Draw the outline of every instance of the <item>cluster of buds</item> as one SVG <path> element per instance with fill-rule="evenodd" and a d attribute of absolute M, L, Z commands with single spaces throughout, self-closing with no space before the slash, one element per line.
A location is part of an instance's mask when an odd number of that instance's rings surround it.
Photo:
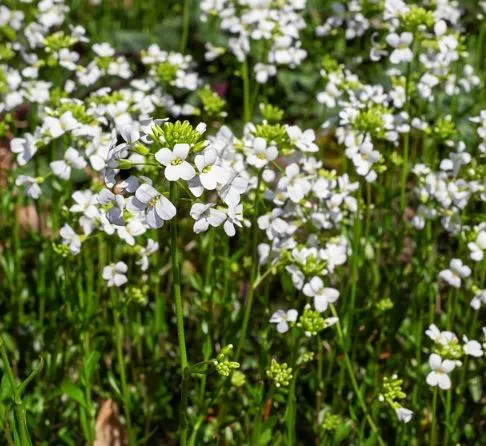
<path fill-rule="evenodd" d="M 383 387 L 382 391 L 379 396 L 379 400 L 388 404 L 394 409 L 397 415 L 399 421 L 406 423 L 410 421 L 413 415 L 412 411 L 401 406 L 401 404 L 396 400 L 401 400 L 405 398 L 406 394 L 402 390 L 402 386 L 403 380 L 398 378 L 396 374 L 391 377 L 384 377 L 383 383 Z"/>
<path fill-rule="evenodd" d="M 237 362 L 228 360 L 227 356 L 230 355 L 233 349 L 233 345 L 229 344 L 228 346 L 224 347 L 218 355 L 213 361 L 214 366 L 219 375 L 226 377 L 230 375 L 232 371 L 238 369 L 241 365 Z"/>
<path fill-rule="evenodd" d="M 275 359 L 272 359 L 271 366 L 266 370 L 267 375 L 274 383 L 277 388 L 282 386 L 287 387 L 290 383 L 290 381 L 293 377 L 292 372 L 292 368 L 286 363 L 279 364 Z"/>

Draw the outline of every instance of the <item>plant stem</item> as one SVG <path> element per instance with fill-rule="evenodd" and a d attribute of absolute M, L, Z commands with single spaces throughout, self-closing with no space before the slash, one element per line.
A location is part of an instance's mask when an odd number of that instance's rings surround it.
<path fill-rule="evenodd" d="M 238 361 L 245 341 L 250 316 L 252 307 L 255 289 L 254 285 L 258 271 L 258 253 L 257 249 L 258 235 L 257 220 L 259 211 L 260 191 L 260 187 L 262 179 L 263 169 L 258 173 L 258 179 L 253 206 L 254 215 L 253 213 L 251 232 L 251 242 L 252 264 L 251 274 L 249 283 L 245 310 L 243 323 L 239 341 L 235 356 L 235 361 Z"/>
<path fill-rule="evenodd" d="M 358 399 L 359 403 L 374 434 L 376 435 L 378 443 L 382 446 L 386 445 L 385 444 L 374 421 L 369 412 L 366 404 L 359 388 L 353 369 L 349 356 L 345 347 L 343 331 L 340 323 L 339 318 L 336 324 L 336 327 L 340 345 L 343 352 L 344 357 L 347 370 L 353 387 Z M 330 304 L 330 308 L 334 317 L 338 318 L 337 312 L 333 304 Z"/>
<path fill-rule="evenodd" d="M 359 191 L 357 199 L 357 212 L 354 223 L 353 233 L 352 248 L 351 271 L 350 275 L 351 281 L 351 294 L 349 303 L 347 307 L 347 317 L 345 323 L 344 331 L 348 333 L 352 324 L 354 310 L 356 297 L 358 277 L 359 275 L 359 257 L 361 234 L 361 217 L 362 201 L 361 192 Z"/>
<path fill-rule="evenodd" d="M 128 439 L 130 446 L 135 444 L 134 434 L 132 428 L 130 412 L 130 395 L 127 382 L 124 357 L 123 352 L 123 330 L 120 321 L 119 309 L 117 307 L 116 293 L 112 290 L 111 295 L 113 310 L 113 314 L 115 334 L 116 353 L 121 384 L 122 396 L 128 434 Z"/>
<path fill-rule="evenodd" d="M 245 123 L 249 122 L 251 118 L 250 99 L 250 90 L 249 79 L 248 62 L 246 58 L 242 63 L 241 68 L 241 74 L 243 82 L 243 103 L 244 109 L 243 118 Z"/>
<path fill-rule="evenodd" d="M 402 216 L 406 206 L 406 185 L 408 174 L 408 165 L 410 138 L 410 131 L 407 131 L 404 136 L 403 164 L 402 169 L 401 183 L 400 194 L 400 212 Z M 409 63 L 407 69 L 406 79 L 405 94 L 405 110 L 408 116 L 407 118 L 410 123 L 410 99 L 409 95 L 411 72 L 411 63 Z"/>
<path fill-rule="evenodd" d="M 184 0 L 183 11 L 183 27 L 181 40 L 180 47 L 180 51 L 181 53 L 185 53 L 188 41 L 189 34 L 190 18 L 190 12 L 191 0 Z"/>
<path fill-rule="evenodd" d="M 187 422 L 186 418 L 187 396 L 187 377 L 184 375 L 188 364 L 186 349 L 183 315 L 183 308 L 181 294 L 181 284 L 179 258 L 177 243 L 178 236 L 177 233 L 177 215 L 170 221 L 171 247 L 172 274 L 173 292 L 175 303 L 177 327 L 181 373 L 181 391 L 180 414 L 180 442 L 181 446 L 185 446 L 187 439 Z M 177 207 L 178 195 L 177 184 L 174 182 L 170 182 L 170 199 Z"/>
<path fill-rule="evenodd" d="M 432 409 L 431 437 L 430 446 L 436 446 L 437 442 L 437 414 L 436 416 L 437 402 L 438 389 L 437 386 L 434 390 Z"/>
<path fill-rule="evenodd" d="M 30 446 L 32 445 L 26 422 L 26 412 L 19 392 L 16 383 L 15 376 L 10 364 L 2 336 L 0 334 L 0 352 L 5 372 L 9 381 L 12 391 L 12 397 L 14 405 L 15 416 L 20 438 L 20 446 Z"/>

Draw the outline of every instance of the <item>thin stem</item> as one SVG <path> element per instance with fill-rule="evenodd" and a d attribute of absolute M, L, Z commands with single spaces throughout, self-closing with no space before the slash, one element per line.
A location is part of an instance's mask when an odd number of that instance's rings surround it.
<path fill-rule="evenodd" d="M 432 412 L 431 435 L 430 446 L 436 446 L 437 442 L 437 414 L 436 416 L 437 402 L 438 389 L 439 388 L 435 387 L 434 391 L 432 407 Z"/>
<path fill-rule="evenodd" d="M 279 262 L 274 265 L 270 266 L 264 273 L 260 275 L 253 285 L 254 290 L 255 289 L 258 288 L 261 283 L 265 280 L 268 275 L 276 271 L 281 264 L 281 262 Z"/>
<path fill-rule="evenodd" d="M 120 376 L 122 396 L 128 434 L 128 440 L 130 445 L 135 444 L 134 434 L 132 428 L 130 412 L 130 395 L 127 382 L 124 357 L 123 352 L 123 330 L 120 321 L 119 309 L 117 307 L 116 294 L 112 289 L 111 295 L 113 310 L 113 314 L 115 333 L 116 354 L 117 358 L 119 372 Z"/>
<path fill-rule="evenodd" d="M 357 212 L 354 223 L 352 250 L 351 271 L 350 277 L 351 279 L 351 292 L 346 321 L 344 330 L 347 334 L 352 324 L 353 316 L 356 298 L 357 286 L 359 271 L 359 257 L 361 234 L 361 216 L 362 200 L 361 193 L 358 193 L 357 202 Z"/>
<path fill-rule="evenodd" d="M 385 444 L 373 419 L 372 419 L 358 385 L 349 356 L 345 347 L 343 331 L 340 323 L 339 319 L 338 319 L 336 325 L 337 332 L 342 351 L 343 351 L 346 367 L 353 387 L 358 399 L 359 403 L 374 434 L 376 435 L 378 443 L 382 446 L 386 445 Z M 330 304 L 330 308 L 334 317 L 338 318 L 338 316 L 335 308 L 333 304 Z"/>
<path fill-rule="evenodd" d="M 235 356 L 235 361 L 238 361 L 245 341 L 250 316 L 253 302 L 255 288 L 254 286 L 258 270 L 258 249 L 257 251 L 258 235 L 257 220 L 259 211 L 260 191 L 260 187 L 262 179 L 263 170 L 261 170 L 258 175 L 257 187 L 255 191 L 255 195 L 253 208 L 254 212 L 252 222 L 251 244 L 252 260 L 252 267 L 248 292 L 243 323 L 239 341 Z"/>
<path fill-rule="evenodd" d="M 243 98 L 244 112 L 243 117 L 245 123 L 250 121 L 251 117 L 250 100 L 250 86 L 249 79 L 248 62 L 246 58 L 242 63 L 241 68 L 241 74 L 243 82 Z"/>
<path fill-rule="evenodd" d="M 185 53 L 187 46 L 189 34 L 190 20 L 190 12 L 191 0 L 184 0 L 183 11 L 183 27 L 181 40 L 180 47 L 180 51 L 181 53 Z"/>
<path fill-rule="evenodd" d="M 26 423 L 26 412 L 21 397 L 21 390 L 22 385 L 17 388 L 14 374 L 10 364 L 2 336 L 0 334 L 0 354 L 2 358 L 3 366 L 11 387 L 15 411 L 15 416 L 20 437 L 20 442 L 21 446 L 30 446 L 32 445 Z"/>
<path fill-rule="evenodd" d="M 406 206 L 406 185 L 408 174 L 409 153 L 410 139 L 410 131 L 407 131 L 404 136 L 403 164 L 402 169 L 401 183 L 400 194 L 400 210 L 402 216 Z M 411 63 L 409 63 L 407 69 L 406 79 L 405 94 L 405 110 L 407 114 L 407 118 L 410 123 L 410 98 L 409 94 L 411 73 Z"/>
<path fill-rule="evenodd" d="M 181 391 L 180 414 L 180 444 L 185 446 L 187 439 L 187 422 L 186 418 L 187 396 L 187 380 L 185 373 L 188 363 L 186 350 L 184 326 L 183 315 L 183 308 L 181 294 L 181 280 L 180 273 L 179 256 L 177 244 L 177 215 L 170 221 L 171 247 L 173 296 L 175 301 L 177 328 L 181 374 Z M 170 199 L 177 207 L 178 191 L 176 182 L 171 182 L 170 187 Z"/>

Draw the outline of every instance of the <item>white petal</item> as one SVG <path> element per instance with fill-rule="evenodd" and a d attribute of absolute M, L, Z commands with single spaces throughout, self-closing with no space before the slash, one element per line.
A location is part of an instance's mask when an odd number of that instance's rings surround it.
<path fill-rule="evenodd" d="M 339 291 L 333 288 L 324 288 L 323 293 L 326 298 L 329 301 L 327 302 L 334 303 L 338 299 L 340 294 Z"/>
<path fill-rule="evenodd" d="M 441 357 L 437 354 L 433 353 L 435 354 L 431 354 L 428 361 L 430 366 L 433 370 L 439 369 L 442 363 Z"/>
<path fill-rule="evenodd" d="M 176 208 L 170 200 L 165 197 L 166 196 L 161 195 L 157 201 L 156 204 L 156 210 L 158 215 L 164 220 L 169 220 L 173 218 L 176 214 L 177 211 Z"/>
<path fill-rule="evenodd" d="M 296 322 L 298 317 L 298 311 L 294 309 L 291 309 L 287 311 L 287 321 L 292 322 Z"/>
<path fill-rule="evenodd" d="M 385 39 L 388 44 L 394 48 L 398 47 L 400 43 L 400 39 L 398 35 L 395 33 L 391 33 L 386 36 L 386 39 Z"/>
<path fill-rule="evenodd" d="M 163 226 L 164 222 L 157 213 L 154 207 L 150 207 L 147 212 L 146 218 L 148 226 L 155 229 L 159 228 Z"/>
<path fill-rule="evenodd" d="M 203 218 L 194 223 L 193 227 L 193 231 L 198 234 L 199 233 L 204 232 L 209 228 L 209 224 L 207 220 L 208 219 Z"/>
<path fill-rule="evenodd" d="M 438 375 L 438 383 L 440 388 L 444 390 L 446 390 L 450 389 L 451 385 L 451 381 L 448 375 L 444 373 Z"/>
<path fill-rule="evenodd" d="M 194 169 L 188 162 L 184 161 L 181 165 L 177 166 L 179 167 L 179 172 L 180 178 L 185 179 L 183 180 L 188 181 L 191 179 L 195 176 L 195 171 Z"/>
<path fill-rule="evenodd" d="M 154 198 L 159 195 L 159 192 L 149 184 L 141 184 L 135 193 L 135 197 L 141 202 L 144 203 L 148 203 Z"/>
<path fill-rule="evenodd" d="M 437 373 L 438 372 L 432 371 L 427 375 L 426 380 L 427 384 L 431 386 L 437 386 L 439 379 L 439 374 Z"/>
<path fill-rule="evenodd" d="M 319 312 L 324 312 L 328 307 L 328 300 L 322 295 L 316 295 L 314 298 L 314 305 L 315 309 Z"/>
<path fill-rule="evenodd" d="M 54 174 L 59 177 L 65 180 L 69 179 L 71 173 L 71 169 L 66 162 L 62 160 L 57 160 L 59 161 L 54 161 L 49 164 Z"/>
<path fill-rule="evenodd" d="M 155 153 L 155 159 L 161 164 L 165 166 L 169 165 L 171 161 L 172 161 L 177 158 L 176 157 L 174 153 L 169 149 L 168 148 L 164 148 Z"/>
<path fill-rule="evenodd" d="M 173 152 L 176 158 L 178 158 L 184 160 L 186 159 L 189 152 L 190 148 L 189 144 L 176 144 L 174 147 Z"/>

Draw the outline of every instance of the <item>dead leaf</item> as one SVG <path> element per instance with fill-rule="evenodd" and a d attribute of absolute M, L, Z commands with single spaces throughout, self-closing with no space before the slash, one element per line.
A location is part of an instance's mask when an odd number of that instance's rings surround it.
<path fill-rule="evenodd" d="M 124 427 L 120 421 L 118 408 L 115 402 L 111 400 L 107 400 L 102 403 L 96 419 L 95 432 L 95 439 L 94 446 L 124 446 L 128 444 L 127 437 Z"/>

